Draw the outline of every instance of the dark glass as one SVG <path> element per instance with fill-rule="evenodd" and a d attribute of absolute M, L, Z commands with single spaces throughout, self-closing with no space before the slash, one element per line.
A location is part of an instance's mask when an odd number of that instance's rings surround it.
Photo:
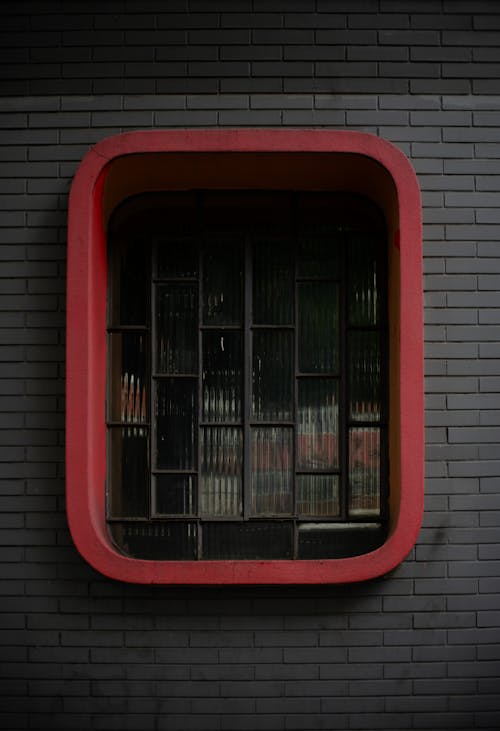
<path fill-rule="evenodd" d="M 299 286 L 299 370 L 304 373 L 315 373 L 336 372 L 339 364 L 339 321 L 338 286 L 329 282 L 301 282 Z"/>
<path fill-rule="evenodd" d="M 359 233 L 350 235 L 347 245 L 348 257 L 348 276 L 347 297 L 348 319 L 349 324 L 355 326 L 363 326 L 378 325 L 380 318 L 380 295 L 379 291 L 380 283 L 380 240 L 375 236 Z"/>
<path fill-rule="evenodd" d="M 123 427 L 109 427 L 108 432 L 108 447 L 110 475 L 109 510 L 111 517 L 144 517 L 148 515 L 150 482 L 149 467 L 149 431 L 146 427 L 134 425 Z"/>
<path fill-rule="evenodd" d="M 354 421 L 379 421 L 381 416 L 381 333 L 377 331 L 368 331 L 356 330 L 349 333 L 348 342 L 348 372 L 349 394 L 349 418 Z"/>
<path fill-rule="evenodd" d="M 290 514 L 293 509 L 293 432 L 292 428 L 270 427 L 257 427 L 252 429 L 251 440 L 252 457 L 251 466 L 251 513 L 256 516 L 286 514 Z"/>
<path fill-rule="evenodd" d="M 143 241 L 137 239 L 129 240 L 121 238 L 112 243 L 110 272 L 112 277 L 110 304 L 110 325 L 115 326 L 145 326 L 149 321 L 149 295 L 150 289 L 149 254 L 150 246 Z"/>
<path fill-rule="evenodd" d="M 172 285 L 158 285 L 156 289 L 157 357 L 157 368 L 159 373 L 175 374 L 198 373 L 198 308 L 197 285 Z"/>
<path fill-rule="evenodd" d="M 156 449 L 154 469 L 180 469 L 191 470 L 195 468 L 196 442 L 196 397 L 197 379 L 190 379 L 177 378 L 159 380 L 156 385 L 156 407 L 155 411 L 157 428 L 156 439 Z"/>
<path fill-rule="evenodd" d="M 198 245 L 196 239 L 192 236 L 183 236 L 179 235 L 162 238 L 157 240 L 157 275 L 160 279 L 173 278 L 194 278 L 198 276 Z"/>
<path fill-rule="evenodd" d="M 278 522 L 270 522 L 251 521 L 242 523 L 208 523 L 203 526 L 203 558 L 211 560 L 256 560 L 289 559 L 293 558 L 293 523 L 284 521 Z"/>
<path fill-rule="evenodd" d="M 298 398 L 297 469 L 306 470 L 329 470 L 338 468 L 338 443 L 339 439 L 338 398 L 338 384 L 336 379 L 316 378 L 300 378 L 298 384 Z"/>
<path fill-rule="evenodd" d="M 252 341 L 252 414 L 255 419 L 261 421 L 276 421 L 291 420 L 293 415 L 293 332 L 289 330 L 254 330 Z"/>
<path fill-rule="evenodd" d="M 324 279 L 327 278 L 335 278 L 339 276 L 340 255 L 341 251 L 340 246 L 341 242 L 338 232 L 333 231 L 326 233 L 311 231 L 301 231 L 298 237 L 298 250 L 297 273 L 299 277 Z"/>
<path fill-rule="evenodd" d="M 253 271 L 253 323 L 258 324 L 293 324 L 294 318 L 294 295 L 293 242 L 288 240 L 259 240 L 254 246 Z"/>
<path fill-rule="evenodd" d="M 318 474 L 314 475 L 297 475 L 297 512 L 302 515 L 335 517 L 339 515 L 340 511 L 339 494 L 339 479 L 337 475 L 327 475 Z"/>
<path fill-rule="evenodd" d="M 305 523 L 299 524 L 298 537 L 298 559 L 345 558 L 364 554 L 374 550 L 381 546 L 386 541 L 386 529 L 377 523 L 357 526 L 353 523 L 347 524 Z"/>
<path fill-rule="evenodd" d="M 349 431 L 349 516 L 364 516 L 371 517 L 380 515 L 380 429 L 368 427 L 352 427 Z"/>
<path fill-rule="evenodd" d="M 191 515 L 197 513 L 197 502 L 196 479 L 193 475 L 157 475 L 155 478 L 155 495 L 156 499 L 155 510 L 156 514 L 168 514 Z"/>
<path fill-rule="evenodd" d="M 154 522 L 146 525 L 122 524 L 111 524 L 109 528 L 115 542 L 126 555 L 139 559 L 154 560 L 195 560 L 197 556 L 197 525 L 193 523 L 179 522 Z"/>
<path fill-rule="evenodd" d="M 202 420 L 212 422 L 240 422 L 242 417 L 242 336 L 240 331 L 214 331 L 210 330 L 203 332 L 202 400 Z"/>
<path fill-rule="evenodd" d="M 203 263 L 203 323 L 207 325 L 241 325 L 242 319 L 242 288 L 243 254 L 242 243 L 240 238 L 211 237 L 204 250 Z"/>
<path fill-rule="evenodd" d="M 206 515 L 217 515 L 238 516 L 242 513 L 243 440 L 242 429 L 230 427 L 209 427 L 201 429 L 201 473 L 200 482 L 202 509 L 202 513 Z"/>
<path fill-rule="evenodd" d="M 148 362 L 148 339 L 146 335 L 141 333 L 112 333 L 109 337 L 110 360 L 109 385 L 110 420 L 130 423 L 143 423 L 148 421 L 147 407 L 149 385 Z"/>

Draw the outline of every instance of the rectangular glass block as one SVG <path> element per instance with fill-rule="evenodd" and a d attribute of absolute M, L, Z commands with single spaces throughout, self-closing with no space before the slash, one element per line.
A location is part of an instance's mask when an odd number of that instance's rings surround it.
<path fill-rule="evenodd" d="M 297 470 L 330 470 L 338 468 L 339 417 L 338 412 L 338 383 L 336 379 L 318 378 L 300 378 L 298 382 L 297 457 Z"/>
<path fill-rule="evenodd" d="M 133 558 L 149 560 L 197 560 L 197 536 L 198 532 L 197 525 L 193 523 L 178 521 L 169 523 L 163 521 L 145 525 L 123 524 L 110 524 L 109 529 L 114 541 L 123 553 Z"/>
<path fill-rule="evenodd" d="M 210 560 L 256 560 L 289 559 L 293 558 L 293 523 L 284 521 L 272 522 L 249 521 L 244 523 L 208 523 L 203 526 L 203 558 Z"/>
<path fill-rule="evenodd" d="M 158 475 L 154 478 L 155 486 L 155 510 L 156 514 L 192 515 L 197 512 L 197 501 L 196 478 L 192 475 Z"/>
<path fill-rule="evenodd" d="M 192 236 L 171 236 L 162 238 L 157 241 L 157 275 L 159 279 L 174 278 L 196 278 L 198 275 L 198 244 L 196 239 Z"/>
<path fill-rule="evenodd" d="M 381 333 L 377 331 L 367 331 L 357 330 L 349 332 L 348 341 L 348 372 L 349 394 L 349 418 L 354 421 L 377 421 L 381 419 Z"/>
<path fill-rule="evenodd" d="M 203 323 L 207 325 L 242 325 L 242 292 L 243 253 L 242 242 L 240 238 L 214 237 L 208 241 L 204 250 L 203 263 Z"/>
<path fill-rule="evenodd" d="M 202 372 L 202 421 L 219 422 L 240 422 L 242 418 L 242 361 L 243 357 L 242 342 L 242 335 L 240 331 L 214 331 L 210 330 L 203 332 L 203 339 L 202 354 L 203 361 Z"/>
<path fill-rule="evenodd" d="M 108 455 L 109 463 L 108 508 L 111 517 L 144 517 L 148 515 L 150 482 L 149 467 L 149 430 L 145 427 L 133 425 L 124 427 L 108 427 Z"/>
<path fill-rule="evenodd" d="M 304 523 L 298 525 L 298 559 L 344 558 L 366 554 L 380 547 L 386 540 L 386 528 L 378 523 L 345 523 L 341 524 L 323 523 Z"/>
<path fill-rule="evenodd" d="M 378 237 L 365 234 L 352 234 L 347 242 L 348 260 L 348 274 L 347 301 L 348 321 L 350 325 L 359 326 L 377 325 L 380 320 L 380 294 L 379 290 L 380 284 L 380 241 Z"/>
<path fill-rule="evenodd" d="M 238 516 L 242 514 L 243 439 L 242 429 L 230 427 L 209 427 L 201 429 L 201 471 L 200 484 L 202 513 L 206 515 L 223 516 Z"/>
<path fill-rule="evenodd" d="M 294 324 L 294 281 L 293 242 L 289 240 L 270 239 L 260 240 L 254 244 L 253 261 L 253 323 L 258 324 Z"/>
<path fill-rule="evenodd" d="M 109 268 L 111 280 L 110 295 L 110 326 L 146 326 L 149 321 L 150 279 L 149 264 L 150 260 L 149 245 L 142 240 L 135 239 L 121 239 L 112 243 Z"/>
<path fill-rule="evenodd" d="M 297 475 L 297 512 L 302 515 L 315 516 L 335 517 L 339 515 L 340 511 L 339 494 L 339 479 L 337 475 L 323 475 Z"/>
<path fill-rule="evenodd" d="M 378 516 L 380 512 L 380 488 L 381 484 L 380 477 L 381 470 L 380 451 L 380 429 L 368 427 L 354 427 L 349 429 L 349 500 L 348 511 L 351 516 Z"/>
<path fill-rule="evenodd" d="M 323 279 L 328 278 L 337 278 L 339 275 L 341 259 L 341 239 L 338 232 L 332 231 L 328 233 L 301 231 L 298 236 L 298 249 L 297 272 L 298 277 Z"/>
<path fill-rule="evenodd" d="M 293 419 L 293 361 L 294 339 L 292 330 L 254 330 L 252 341 L 252 417 L 260 421 L 280 421 Z"/>
<path fill-rule="evenodd" d="M 112 333 L 109 337 L 110 366 L 109 377 L 109 417 L 111 421 L 118 421 L 130 423 L 145 423 L 148 419 L 148 395 L 149 385 L 148 362 L 148 338 L 145 333 Z"/>
<path fill-rule="evenodd" d="M 198 306 L 197 285 L 183 285 L 171 284 L 169 285 L 157 285 L 156 290 L 156 341 L 157 361 L 156 365 L 158 373 L 173 374 L 198 373 Z"/>
<path fill-rule="evenodd" d="M 156 425 L 156 446 L 153 469 L 179 469 L 191 470 L 195 468 L 196 460 L 196 399 L 197 379 L 170 379 L 160 379 L 156 384 L 156 403 L 155 407 Z"/>
<path fill-rule="evenodd" d="M 251 514 L 256 516 L 271 515 L 291 514 L 293 510 L 293 432 L 292 428 L 270 427 L 257 427 L 252 429 L 251 438 Z"/>
<path fill-rule="evenodd" d="M 299 370 L 304 373 L 315 373 L 336 372 L 339 364 L 339 309 L 338 286 L 329 282 L 301 282 L 299 286 Z"/>

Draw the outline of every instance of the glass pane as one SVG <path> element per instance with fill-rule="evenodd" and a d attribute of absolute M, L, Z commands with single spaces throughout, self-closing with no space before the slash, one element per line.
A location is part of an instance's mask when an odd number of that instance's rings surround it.
<path fill-rule="evenodd" d="M 197 508 L 196 477 L 189 475 L 158 475 L 155 479 L 155 495 L 156 499 L 155 512 L 158 514 L 168 514 L 191 515 L 196 514 Z"/>
<path fill-rule="evenodd" d="M 267 427 L 252 428 L 251 495 L 251 514 L 256 515 L 290 514 L 293 509 L 293 432 L 292 428 Z"/>
<path fill-rule="evenodd" d="M 349 387 L 349 419 L 356 421 L 376 421 L 381 419 L 381 347 L 380 343 L 381 337 L 380 332 L 374 331 L 351 331 L 349 335 L 349 346 L 348 351 L 349 363 L 348 367 Z"/>
<path fill-rule="evenodd" d="M 253 322 L 257 324 L 293 324 L 294 316 L 293 246 L 291 241 L 270 240 L 256 242 L 254 249 L 253 274 Z"/>
<path fill-rule="evenodd" d="M 244 523 L 211 523 L 203 525 L 203 555 L 204 559 L 221 560 L 239 560 L 252 559 L 256 560 L 275 559 L 291 559 L 293 555 L 293 527 L 291 522 L 264 522 L 252 521 Z"/>
<path fill-rule="evenodd" d="M 380 276 L 378 254 L 380 247 L 380 243 L 378 239 L 368 235 L 358 234 L 352 234 L 348 244 L 348 279 L 347 296 L 349 325 L 378 325 L 380 313 L 380 300 L 379 296 Z"/>
<path fill-rule="evenodd" d="M 155 465 L 156 469 L 185 469 L 190 470 L 195 467 L 195 455 L 196 393 L 197 379 L 162 379 L 157 385 L 156 421 L 157 425 Z"/>
<path fill-rule="evenodd" d="M 349 514 L 355 516 L 370 516 L 379 515 L 380 511 L 380 429 L 356 427 L 349 429 Z"/>
<path fill-rule="evenodd" d="M 327 234 L 303 232 L 299 234 L 298 243 L 298 277 L 333 278 L 338 277 L 340 261 L 340 243 L 339 234 L 335 232 Z"/>
<path fill-rule="evenodd" d="M 317 378 L 299 379 L 298 388 L 298 412 L 297 469 L 306 470 L 329 470 L 338 468 L 338 382 L 333 379 Z"/>
<path fill-rule="evenodd" d="M 336 372 L 338 367 L 339 331 L 338 285 L 325 282 L 304 282 L 299 284 L 299 365 L 300 371 L 313 373 Z"/>
<path fill-rule="evenodd" d="M 292 419 L 293 411 L 293 332 L 276 330 L 258 330 L 253 332 L 252 407 L 252 413 L 254 418 L 261 421 L 279 421 Z"/>
<path fill-rule="evenodd" d="M 110 270 L 112 278 L 111 288 L 110 319 L 112 326 L 127 325 L 146 325 L 149 320 L 149 295 L 150 287 L 149 264 L 149 246 L 142 240 L 121 240 L 114 244 L 111 253 L 111 263 Z"/>
<path fill-rule="evenodd" d="M 127 333 L 114 333 L 109 336 L 110 358 L 109 390 L 110 406 L 110 420 L 131 423 L 143 423 L 147 421 L 147 393 L 149 389 L 149 382 L 147 370 L 148 354 L 148 340 L 145 334 Z"/>
<path fill-rule="evenodd" d="M 335 517 L 339 515 L 340 508 L 339 503 L 339 479 L 337 475 L 299 475 L 297 478 L 297 512 L 302 515 Z"/>
<path fill-rule="evenodd" d="M 187 278 L 198 277 L 198 245 L 196 240 L 190 236 L 172 236 L 167 238 L 158 240 L 157 258 L 158 278 Z"/>
<path fill-rule="evenodd" d="M 242 515 L 242 489 L 243 445 L 242 430 L 238 428 L 215 427 L 201 429 L 201 490 L 202 512 L 207 515 Z"/>
<path fill-rule="evenodd" d="M 298 559 L 341 558 L 362 555 L 374 550 L 382 545 L 386 539 L 386 529 L 379 524 L 359 524 L 306 523 L 299 525 L 298 542 Z"/>
<path fill-rule="evenodd" d="M 158 372 L 171 374 L 186 373 L 196 373 L 198 369 L 198 334 L 197 285 L 161 285 L 156 288 L 157 351 L 157 366 Z"/>
<path fill-rule="evenodd" d="M 165 522 L 152 523 L 147 525 L 127 525 L 111 524 L 109 528 L 114 540 L 124 553 L 134 558 L 152 560 L 195 560 L 197 556 L 197 526 L 193 523 L 185 523 L 180 521 L 171 523 Z"/>
<path fill-rule="evenodd" d="M 149 432 L 147 428 L 133 425 L 125 427 L 113 427 L 108 429 L 108 443 L 110 486 L 109 493 L 109 509 L 111 517 L 143 517 L 148 514 L 149 504 Z"/>
<path fill-rule="evenodd" d="M 203 368 L 202 379 L 203 396 L 202 417 L 204 421 L 214 421 L 237 422 L 241 421 L 242 415 L 242 337 L 240 332 L 230 331 L 204 331 L 203 336 Z"/>
<path fill-rule="evenodd" d="M 243 261 L 241 241 L 236 238 L 223 240 L 211 240 L 206 247 L 203 260 L 203 323 L 209 325 L 240 325 L 242 320 L 242 275 Z"/>

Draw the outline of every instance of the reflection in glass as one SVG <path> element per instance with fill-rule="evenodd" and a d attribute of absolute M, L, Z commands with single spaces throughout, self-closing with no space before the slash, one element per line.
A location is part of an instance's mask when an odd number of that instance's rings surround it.
<path fill-rule="evenodd" d="M 253 323 L 258 324 L 292 324 L 294 319 L 293 247 L 288 240 L 282 241 L 272 239 L 257 242 L 254 247 L 253 274 Z"/>
<path fill-rule="evenodd" d="M 298 407 L 297 468 L 303 470 L 329 470 L 338 468 L 338 382 L 334 379 L 316 378 L 299 379 L 298 388 Z"/>
<path fill-rule="evenodd" d="M 359 326 L 375 325 L 379 323 L 380 311 L 380 300 L 379 296 L 380 276 L 378 255 L 379 245 L 378 239 L 369 235 L 353 234 L 348 243 L 348 279 L 347 296 L 348 318 L 350 325 Z"/>
<path fill-rule="evenodd" d="M 331 278 L 337 277 L 339 272 L 340 252 L 338 233 L 332 232 L 328 234 L 312 233 L 303 232 L 299 234 L 298 243 L 298 277 Z"/>
<path fill-rule="evenodd" d="M 338 368 L 339 328 L 338 286 L 329 282 L 303 282 L 299 284 L 299 370 L 304 373 L 315 373 L 336 372 Z"/>
<path fill-rule="evenodd" d="M 241 331 L 214 331 L 210 330 L 203 333 L 203 358 L 202 381 L 203 396 L 202 401 L 202 420 L 212 422 L 240 422 L 242 415 L 242 342 Z"/>
<path fill-rule="evenodd" d="M 109 385 L 110 399 L 110 420 L 137 424 L 147 422 L 147 392 L 149 385 L 147 368 L 148 354 L 148 341 L 146 335 L 134 333 L 111 333 L 110 337 L 110 381 Z"/>
<path fill-rule="evenodd" d="M 242 515 L 242 482 L 243 448 L 242 430 L 238 428 L 226 427 L 214 427 L 201 429 L 201 491 L 202 513 L 209 515 Z"/>
<path fill-rule="evenodd" d="M 196 240 L 192 237 L 188 236 L 174 236 L 158 240 L 157 258 L 158 274 L 158 278 L 193 278 L 198 276 L 198 248 Z"/>
<path fill-rule="evenodd" d="M 196 373 L 198 368 L 197 357 L 197 285 L 158 285 L 157 290 L 156 316 L 157 320 L 157 367 L 159 373 L 175 374 L 184 373 Z"/>
<path fill-rule="evenodd" d="M 326 475 L 319 474 L 315 475 L 299 475 L 297 478 L 297 512 L 302 515 L 315 516 L 325 516 L 334 517 L 339 515 L 340 508 L 339 501 L 339 479 L 337 475 Z"/>
<path fill-rule="evenodd" d="M 157 382 L 156 423 L 157 424 L 155 465 L 156 469 L 183 469 L 190 470 L 195 467 L 195 457 L 196 387 L 197 383 L 196 379 L 178 379 L 163 379 Z"/>
<path fill-rule="evenodd" d="M 191 475 L 159 475 L 155 477 L 156 495 L 156 513 L 164 514 L 194 515 L 197 511 L 197 501 L 195 477 Z"/>
<path fill-rule="evenodd" d="M 222 238 L 210 240 L 204 252 L 203 263 L 203 323 L 207 325 L 240 325 L 242 320 L 242 275 L 243 261 L 241 241 L 236 238 L 230 238 L 225 240 Z"/>
<path fill-rule="evenodd" d="M 289 330 L 254 330 L 253 334 L 252 404 L 252 411 L 254 418 L 260 421 L 276 421 L 291 420 L 293 412 L 293 332 Z"/>
<path fill-rule="evenodd" d="M 349 332 L 348 351 L 349 362 L 348 366 L 349 388 L 349 418 L 355 421 L 376 421 L 381 419 L 381 360 L 380 331 L 365 331 L 358 330 Z"/>
<path fill-rule="evenodd" d="M 371 516 L 380 514 L 380 429 L 376 428 L 352 427 L 349 431 L 349 514 L 355 516 Z"/>
<path fill-rule="evenodd" d="M 293 507 L 293 430 L 289 428 L 273 427 L 258 427 L 252 429 L 252 435 L 251 448 L 252 452 L 251 471 L 251 515 L 266 515 L 291 514 Z"/>
<path fill-rule="evenodd" d="M 114 517 L 143 517 L 147 515 L 149 502 L 149 431 L 144 427 L 131 426 L 122 427 L 112 427 L 108 429 L 108 449 L 110 464 L 110 514 Z"/>

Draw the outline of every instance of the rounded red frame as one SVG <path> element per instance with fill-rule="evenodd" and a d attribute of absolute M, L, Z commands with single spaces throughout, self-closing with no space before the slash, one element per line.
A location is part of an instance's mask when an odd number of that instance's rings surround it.
<path fill-rule="evenodd" d="M 113 579 L 135 583 L 220 585 L 225 584 L 328 584 L 361 581 L 385 574 L 402 561 L 416 542 L 423 514 L 423 468 L 424 462 L 422 254 L 420 193 L 415 174 L 406 157 L 394 146 L 372 135 L 348 131 L 304 130 L 212 130 L 135 131 L 103 140 L 87 153 L 76 172 L 70 193 L 68 231 L 66 477 L 67 513 L 71 533 L 78 551 L 96 570 Z M 398 310 L 396 339 L 399 362 L 396 404 L 398 427 L 398 459 L 396 501 L 391 507 L 391 525 L 388 538 L 380 548 L 364 555 L 341 559 L 291 560 L 154 561 L 134 559 L 118 553 L 109 536 L 105 516 L 106 447 L 105 403 L 107 358 L 106 335 L 107 264 L 105 223 L 106 191 L 114 163 L 134 164 L 134 156 L 181 155 L 192 164 L 196 155 L 216 154 L 256 156 L 271 162 L 276 155 L 287 155 L 291 166 L 304 152 L 323 165 L 350 171 L 351 185 L 357 193 L 355 162 L 360 160 L 359 189 L 366 189 L 366 169 L 362 166 L 369 160 L 374 178 L 380 169 L 381 181 L 373 180 L 373 189 L 394 186 L 390 196 L 386 196 L 385 209 L 399 264 Z"/>

